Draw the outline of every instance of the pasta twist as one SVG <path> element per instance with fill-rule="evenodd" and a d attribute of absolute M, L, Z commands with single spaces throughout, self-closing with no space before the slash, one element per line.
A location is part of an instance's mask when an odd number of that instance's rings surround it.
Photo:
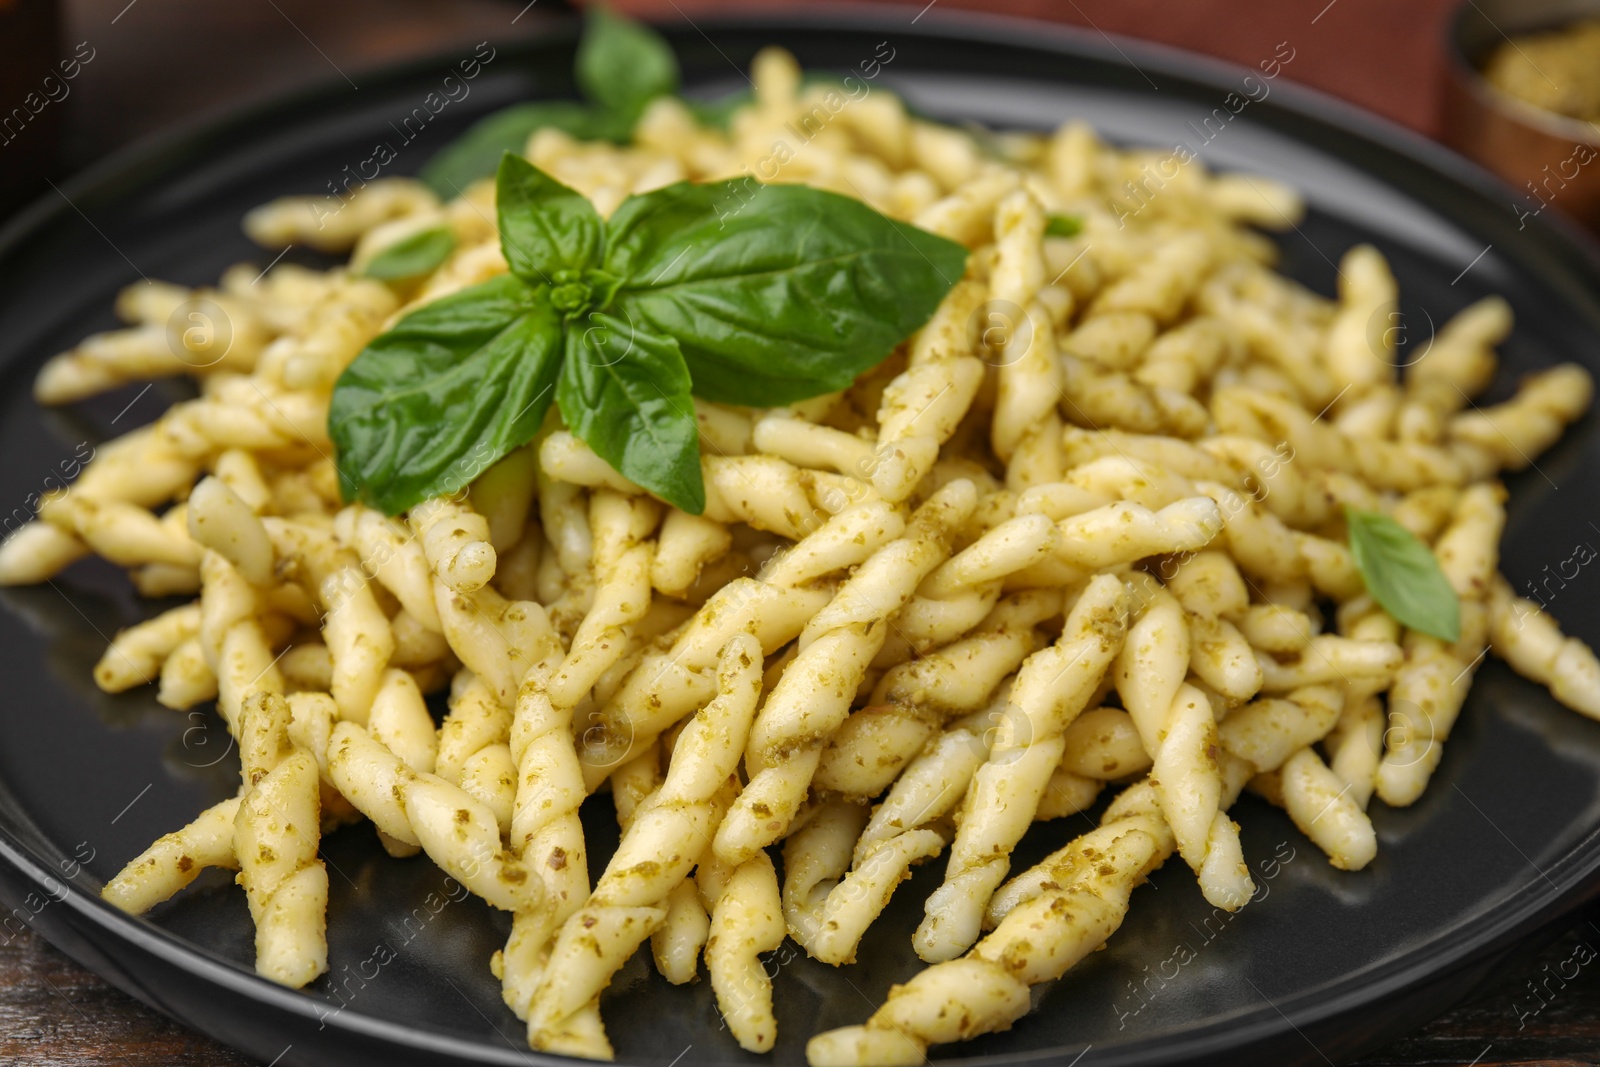
<path fill-rule="evenodd" d="M 1375 791 L 1390 806 L 1407 806 L 1418 798 L 1442 758 L 1443 749 L 1470 688 L 1472 675 L 1488 643 L 1488 598 L 1498 565 L 1498 547 L 1505 520 L 1503 505 L 1504 489 L 1484 482 L 1462 492 L 1452 520 L 1433 547 L 1441 567 L 1459 599 L 1461 637 L 1454 645 L 1414 631 L 1405 635 L 1405 661 L 1396 674 L 1389 696 L 1390 727 L 1386 732 L 1386 749 L 1378 768 Z"/>
<path fill-rule="evenodd" d="M 952 960 L 977 941 L 985 905 L 1009 869 L 1009 855 L 1035 815 L 1064 750 L 1063 731 L 1091 701 L 1104 675 L 1122 647 L 1126 629 L 1127 591 L 1121 579 L 1105 574 L 1091 581 L 1069 613 L 1059 641 L 1027 658 L 1013 687 L 1004 722 L 985 763 L 973 777 L 943 883 L 927 900 L 924 918 L 912 940 L 919 956 L 928 961 Z"/>
<path fill-rule="evenodd" d="M 717 800 L 738 765 L 760 695 L 762 658 L 758 641 L 746 633 L 729 641 L 718 667 L 718 695 L 689 722 L 678 738 L 664 783 L 635 813 L 617 849 L 585 905 L 564 922 L 533 1001 L 529 1021 L 530 1040 L 535 1048 L 574 1047 L 569 1017 L 595 1002 L 611 975 L 666 918 L 664 904 L 705 852 L 727 797 Z M 595 1043 L 590 1054 L 607 1056 L 609 1048 Z M 769 1028 L 765 1036 L 768 1049 L 774 1035 Z M 713 911 L 712 927 L 720 926 Z"/>
<path fill-rule="evenodd" d="M 1045 220 L 1042 208 L 1028 192 L 1020 190 L 1006 195 L 995 213 L 996 259 L 991 275 L 990 299 L 1000 315 L 1017 320 L 1005 323 L 992 341 L 999 364 L 994 415 L 991 425 L 991 443 L 997 456 L 1007 463 L 1007 483 L 1015 490 L 1059 478 L 1061 419 L 1055 408 L 1063 393 L 1062 362 L 1056 351 L 1053 318 L 1037 298 L 1044 281 L 1044 264 L 1040 246 Z"/>
<path fill-rule="evenodd" d="M 1224 526 L 1219 508 L 1211 498 L 1199 496 L 1175 502 L 1155 511 L 1136 503 L 1117 502 L 1060 520 L 1054 559 L 1078 568 L 1098 570 L 1128 563 L 1153 555 L 1196 551 L 1206 546 Z"/>
<path fill-rule="evenodd" d="M 941 565 L 920 584 L 915 597 L 902 609 L 884 653 L 874 663 L 886 667 L 913 653 L 923 653 L 954 640 L 983 622 L 997 604 L 1007 578 L 1048 563 L 1056 553 L 1057 527 L 1043 515 L 1025 513 L 999 523 Z"/>
<path fill-rule="evenodd" d="M 826 1032 L 808 1041 L 807 1060 L 814 1067 L 875 1064 L 918 1064 L 924 1062 L 928 1046 L 1007 1028 L 1030 1008 L 1028 987 L 1057 977 L 1106 941 L 1125 917 L 1131 891 L 1169 855 L 1174 845 L 1151 792 L 1135 786 L 1119 797 L 1096 830 L 1079 838 L 1050 868 L 1041 894 L 1015 907 L 970 953 L 935 964 L 892 991 L 888 1000 L 862 1025 Z"/>
<path fill-rule="evenodd" d="M 103 500 L 80 493 L 66 493 L 47 498 L 40 506 L 40 518 L 78 540 L 100 555 L 126 568 L 157 563 L 188 569 L 198 564 L 201 550 L 181 528 L 175 530 L 144 507 L 119 500 Z"/>
<path fill-rule="evenodd" d="M 207 867 L 239 868 L 234 846 L 234 829 L 241 798 L 235 796 L 210 807 L 189 824 L 158 839 L 109 881 L 101 892 L 102 899 L 130 914 L 141 915 L 191 883 Z"/>
<path fill-rule="evenodd" d="M 1163 242 L 1139 265 L 1098 294 L 1089 310 L 1092 317 L 1128 311 L 1146 313 L 1161 322 L 1171 322 L 1181 312 L 1196 289 L 1205 281 L 1213 260 L 1212 243 L 1203 233 L 1187 233 Z"/>
<path fill-rule="evenodd" d="M 172 609 L 145 622 L 119 632 L 110 643 L 93 670 L 96 683 L 105 692 L 121 692 L 141 684 L 147 684 L 161 673 L 167 660 L 183 645 L 198 636 L 202 609 L 196 603 Z"/>
<path fill-rule="evenodd" d="M 866 808 L 847 800 L 830 800 L 802 818 L 805 823 L 784 842 L 783 911 L 791 934 L 813 957 L 834 965 L 854 962 L 856 948 L 869 923 L 887 906 L 888 900 L 913 863 L 937 855 L 946 842 L 942 834 L 930 829 L 912 829 L 888 839 L 852 868 L 853 847 L 866 821 Z"/>
<path fill-rule="evenodd" d="M 432 773 L 415 770 L 396 753 L 357 724 L 346 721 L 333 726 L 328 755 L 329 775 L 338 790 L 385 835 L 412 848 L 421 848 L 440 867 L 494 907 L 514 912 L 534 908 L 542 898 L 542 885 L 520 860 L 502 848 L 498 825 L 489 808 Z"/>
<path fill-rule="evenodd" d="M 217 710 L 235 739 L 239 737 L 239 720 L 244 698 L 255 689 L 281 693 L 284 685 L 262 622 L 258 620 L 259 601 L 257 593 L 229 562 L 216 553 L 207 551 L 202 560 L 203 589 L 199 638 L 205 659 L 217 681 Z"/>
<path fill-rule="evenodd" d="M 22 525 L 0 542 L 0 585 L 9 586 L 35 584 L 49 580 L 72 563 L 90 553 L 92 549 L 74 534 L 49 523 L 35 519 Z"/>
<path fill-rule="evenodd" d="M 358 724 L 365 724 L 395 646 L 393 632 L 354 553 L 340 546 L 331 532 L 288 520 L 270 518 L 262 520 L 279 558 L 289 560 L 298 568 L 301 582 L 324 609 L 323 636 L 331 658 L 332 670 L 330 690 L 343 719 Z"/>
<path fill-rule="evenodd" d="M 973 248 L 994 240 L 997 205 L 1020 184 L 1017 174 L 1009 169 L 998 168 L 968 181 L 955 181 L 947 174 L 946 183 L 954 191 L 919 210 L 911 221 L 920 228 Z M 931 137 L 943 132 L 925 122 L 914 125 L 914 141 L 925 147 Z M 969 164 L 957 164 L 964 171 Z"/>
<path fill-rule="evenodd" d="M 726 526 L 700 516 L 694 516 L 674 508 L 669 509 L 660 529 L 650 573 L 651 584 L 657 590 L 671 597 L 685 597 L 705 567 L 727 556 L 732 544 L 732 538 Z"/>
<path fill-rule="evenodd" d="M 1515 595 L 1508 582 L 1496 575 L 1490 594 L 1490 639 L 1495 652 L 1520 674 L 1547 687 L 1558 701 L 1588 717 L 1600 719 L 1600 661 L 1586 644 L 1576 638 L 1565 636 L 1553 618 L 1532 601 Z"/>
<path fill-rule="evenodd" d="M 697 979 L 700 956 L 710 934 L 710 916 L 694 881 L 687 881 L 677 886 L 668 897 L 664 922 L 651 935 L 652 957 L 660 974 L 675 986 L 685 984 Z"/>
<path fill-rule="evenodd" d="M 409 527 L 360 504 L 353 504 L 339 512 L 334 521 L 334 531 L 339 540 L 359 556 L 363 570 L 392 594 L 410 616 L 427 629 L 442 633 L 442 625 L 435 602 L 430 563 L 419 540 Z"/>
<path fill-rule="evenodd" d="M 399 301 L 389 287 L 376 280 L 348 275 L 335 280 L 273 344 L 263 351 L 257 367 L 258 377 L 286 389 L 322 392 L 330 390 L 344 369 L 382 328 L 387 318 L 399 307 Z"/>
<path fill-rule="evenodd" d="M 406 178 L 386 178 L 365 183 L 343 200 L 331 197 L 285 197 L 255 209 L 246 216 L 245 230 L 252 239 L 265 247 L 280 247 L 287 244 L 305 244 L 323 251 L 340 251 L 349 248 L 366 232 L 389 220 L 423 212 L 439 210 L 439 199 L 422 183 Z"/>
<path fill-rule="evenodd" d="M 1343 682 L 1344 706 L 1340 719 L 1324 742 L 1330 769 L 1349 785 L 1351 795 L 1364 810 L 1375 790 L 1379 764 L 1383 755 L 1386 716 L 1379 695 L 1388 679 L 1357 676 Z M 1354 640 L 1377 640 L 1398 644 L 1401 628 L 1369 595 L 1342 604 L 1337 615 L 1341 635 Z"/>
<path fill-rule="evenodd" d="M 728 639 L 740 632 L 753 633 L 766 651 L 772 651 L 793 640 L 832 596 L 827 587 L 788 588 L 750 579 L 738 579 L 725 586 L 710 598 L 683 628 L 668 651 L 644 655 L 605 704 L 590 714 L 591 724 L 579 736 L 586 780 L 592 790 L 613 770 L 644 750 L 659 736 L 711 696 L 715 677 L 706 670 L 716 662 Z"/>
<path fill-rule="evenodd" d="M 503 835 L 509 836 L 518 775 L 510 747 L 512 713 L 500 703 L 486 684 L 468 671 L 460 671 L 453 684 L 448 713 L 438 731 L 435 771 L 442 779 L 461 788 L 492 810 Z"/>
<path fill-rule="evenodd" d="M 594 549 L 584 488 L 570 480 L 557 480 L 552 476 L 539 479 L 537 492 L 541 527 L 552 551 L 544 553 L 538 580 L 539 599 L 546 604 L 552 620 L 565 639 L 572 634 L 592 601 L 589 563 Z M 604 467 L 603 461 L 589 452 L 595 462 Z"/>
<path fill-rule="evenodd" d="M 1284 807 L 1297 827 L 1327 854 L 1332 865 L 1343 870 L 1360 870 L 1376 856 L 1377 842 L 1374 827 L 1345 779 L 1327 767 L 1315 750 L 1308 747 L 1299 750 L 1284 763 L 1277 776 Z"/>
<path fill-rule="evenodd" d="M 34 399 L 43 404 L 65 404 L 86 398 L 133 381 L 187 374 L 249 373 L 273 332 L 248 302 L 212 289 L 189 290 L 174 286 L 148 283 L 124 290 L 118 300 L 120 317 L 137 323 L 130 328 L 92 335 L 73 348 L 50 358 L 38 372 L 34 386 Z M 225 330 L 218 331 L 218 318 L 227 324 Z"/>
<path fill-rule="evenodd" d="M 163 419 L 137 430 L 102 446 L 85 465 L 70 492 L 100 500 L 125 502 L 148 508 L 167 502 L 175 493 L 192 485 L 202 466 L 197 459 L 176 446 L 163 431 Z"/>
<path fill-rule="evenodd" d="M 719 859 L 737 866 L 780 837 L 803 801 L 830 735 L 846 717 L 857 690 L 887 633 L 887 620 L 909 600 L 918 583 L 949 555 L 949 537 L 971 514 L 977 503 L 973 484 L 960 479 L 945 486 L 914 513 L 903 536 L 869 556 L 823 611 L 811 618 L 798 638 L 798 654 L 784 671 L 753 726 L 746 761 L 749 781 L 717 832 L 715 846 Z"/>
<path fill-rule="evenodd" d="M 742 523 L 798 542 L 822 522 L 807 490 L 815 481 L 818 472 L 804 471 L 776 455 L 702 455 L 701 464 L 706 496 L 704 519 L 723 524 Z M 551 435 L 541 447 L 540 458 L 545 473 L 571 491 L 579 487 L 606 488 L 628 495 L 642 495 L 643 490 L 610 467 L 585 444 L 563 431 Z M 817 437 L 806 432 L 800 442 L 778 434 L 784 423 L 797 423 L 801 420 L 780 418 L 766 430 L 776 436 L 773 443 L 785 448 L 839 448 L 840 439 L 826 434 L 820 447 Z M 864 454 L 850 445 L 848 466 Z M 552 526 L 549 509 L 545 509 L 544 524 L 548 531 Z"/>
<path fill-rule="evenodd" d="M 1505 403 L 1456 415 L 1449 423 L 1448 432 L 1453 441 L 1473 446 L 1489 454 L 1503 470 L 1521 470 L 1533 463 L 1533 457 L 1550 448 L 1568 426 L 1587 410 L 1593 396 L 1593 379 L 1587 370 L 1575 364 L 1564 364 L 1530 376 L 1523 382 L 1517 394 Z"/>
<path fill-rule="evenodd" d="M 832 573 L 859 564 L 903 533 L 906 524 L 897 511 L 883 502 L 867 501 L 843 510 L 773 560 L 759 578 L 733 580 L 706 601 L 664 654 L 647 654 L 629 673 L 612 697 L 592 715 L 594 722 L 581 736 L 587 781 L 593 789 L 611 769 L 647 747 L 660 734 L 712 696 L 712 679 L 706 671 L 716 662 L 728 638 L 741 631 L 754 633 L 767 654 L 795 639 L 813 616 L 831 600 L 832 590 L 819 583 Z"/>
<path fill-rule="evenodd" d="M 867 476 L 876 490 L 888 501 L 897 502 L 907 498 L 934 464 L 941 446 L 949 439 L 975 399 L 983 378 L 983 362 L 973 354 L 972 320 L 985 295 L 982 284 L 971 278 L 958 282 L 922 329 L 910 340 L 908 367 L 885 387 L 877 415 L 878 440 Z"/>
<path fill-rule="evenodd" d="M 736 867 L 730 867 L 709 851 L 701 864 L 698 879 L 702 902 L 711 910 L 704 955 L 720 1011 L 742 1049 L 753 1052 L 771 1051 L 776 1037 L 771 981 L 759 956 L 781 946 L 786 932 L 775 869 L 770 858 L 762 851 Z"/>
<path fill-rule="evenodd" d="M 1396 435 L 1405 440 L 1437 441 L 1444 436 L 1446 419 L 1460 410 L 1489 385 L 1498 363 L 1493 349 L 1512 331 L 1512 310 L 1503 298 L 1491 296 L 1474 303 L 1451 318 L 1438 332 L 1425 356 L 1406 368 L 1406 399 L 1395 417 Z"/>
<path fill-rule="evenodd" d="M 1060 612 L 1061 597 L 1055 590 L 1036 590 L 1007 596 L 971 634 L 923 657 L 893 667 L 876 683 L 868 706 L 850 714 L 831 739 L 814 776 L 814 787 L 864 801 L 880 794 L 947 720 L 985 708 L 997 688 L 1041 642 L 1034 627 Z"/>
<path fill-rule="evenodd" d="M 626 651 L 628 631 L 632 624 L 643 618 L 651 604 L 651 568 L 654 544 L 645 540 L 660 520 L 660 506 L 647 497 L 628 497 L 603 488 L 592 494 L 590 528 L 594 539 L 593 564 L 594 601 L 571 641 L 571 650 L 550 681 L 550 697 L 557 705 L 574 706 L 585 696 L 605 670 L 614 665 Z"/>
<path fill-rule="evenodd" d="M 491 542 L 488 522 L 465 502 L 451 498 L 439 497 L 420 503 L 408 512 L 409 523 L 420 541 L 427 560 L 436 575 L 456 593 L 468 594 L 482 588 L 493 576 L 498 557 Z"/>
<path fill-rule="evenodd" d="M 550 668 L 540 664 L 528 672 L 519 693 L 512 726 L 510 755 L 515 764 L 515 804 L 510 831 L 511 849 L 545 885 L 542 907 L 517 912 L 500 964 L 504 1000 L 520 1018 L 529 1019 L 537 989 L 543 981 L 555 934 L 589 896 L 587 849 L 578 811 L 587 791 L 573 736 L 572 708 L 557 705 L 550 697 L 548 687 Z M 602 1033 L 596 1007 L 583 1010 L 595 1016 L 578 1027 L 580 1033 Z M 559 650 L 553 647 L 546 654 L 553 665 Z M 619 799 L 619 819 L 624 812 Z"/>
<path fill-rule="evenodd" d="M 871 816 L 855 841 L 852 860 L 858 866 L 878 848 L 899 836 L 936 823 L 951 813 L 964 798 L 972 777 L 985 762 L 998 729 L 993 724 L 995 712 L 958 720 L 928 743 L 893 784 L 885 799 L 871 811 Z"/>
<path fill-rule="evenodd" d="M 965 717 L 931 741 L 896 780 L 888 795 L 862 827 L 865 813 L 858 804 L 837 800 L 821 806 L 786 843 L 783 901 L 790 932 L 814 958 L 835 965 L 852 962 L 861 939 L 915 863 L 938 855 L 952 835 L 940 824 L 963 798 L 975 773 L 983 766 L 998 729 L 984 727 L 985 721 L 1004 719 L 1002 710 Z M 1104 743 L 1085 742 L 1077 727 L 1096 716 L 1090 712 L 1068 727 L 1067 756 L 1077 767 L 1093 761 L 1101 775 L 1143 769 L 1136 760 L 1118 764 Z M 1089 788 L 1073 787 L 1070 802 L 1056 783 L 1064 771 L 1056 770 L 1040 803 L 1039 818 L 1052 818 L 1085 808 L 1099 792 L 1100 783 L 1067 775 Z"/>
<path fill-rule="evenodd" d="M 270 537 L 254 510 L 220 478 L 208 475 L 195 486 L 188 502 L 186 521 L 188 535 L 197 544 L 217 552 L 230 561 L 252 585 L 265 588 L 274 580 L 275 553 Z"/>
<path fill-rule="evenodd" d="M 248 695 L 241 710 L 239 738 L 244 785 L 234 822 L 234 847 L 239 868 L 238 881 L 245 890 L 256 932 L 256 970 L 263 976 L 292 988 L 300 988 L 327 970 L 326 910 L 329 878 L 318 852 L 320 833 L 319 767 L 315 756 L 296 745 L 289 734 L 290 706 L 280 694 L 258 690 Z"/>
<path fill-rule="evenodd" d="M 1209 902 L 1231 911 L 1241 906 L 1253 891 L 1248 872 L 1236 859 L 1241 853 L 1236 828 L 1222 808 L 1223 783 L 1215 755 L 1217 735 L 1213 709 L 1207 697 L 1196 687 L 1183 683 L 1193 661 L 1191 626 L 1181 603 L 1173 593 L 1160 587 L 1144 587 L 1143 610 L 1120 654 L 1115 675 L 1119 694 L 1145 749 L 1154 762 L 1150 780 L 1158 803 L 1185 861 L 1200 877 L 1201 888 Z"/>
<path fill-rule="evenodd" d="M 1304 749 L 1305 741 L 1322 735 L 1339 715 L 1338 693 L 1332 689 L 1309 689 L 1296 695 L 1296 701 L 1262 701 L 1227 717 L 1218 763 L 1222 784 L 1218 800 L 1218 811 L 1230 810 L 1246 786 L 1274 776 L 1288 758 Z M 1080 851 L 1080 837 L 1008 881 L 989 903 L 988 920 L 998 926 L 1010 913 L 1047 892 L 1059 864 Z M 1119 794 L 1100 821 L 1103 828 L 1121 811 L 1141 811 L 1160 817 L 1160 799 L 1155 782 L 1148 776 Z M 1163 860 L 1177 845 L 1168 832 Z"/>
<path fill-rule="evenodd" d="M 1323 358 L 1335 381 L 1356 391 L 1355 400 L 1366 389 L 1393 381 L 1395 362 L 1390 319 L 1382 317 L 1386 309 L 1397 307 L 1398 293 L 1396 284 L 1382 255 L 1370 245 L 1360 245 L 1348 251 L 1342 259 L 1339 275 L 1340 307 L 1328 333 Z"/>

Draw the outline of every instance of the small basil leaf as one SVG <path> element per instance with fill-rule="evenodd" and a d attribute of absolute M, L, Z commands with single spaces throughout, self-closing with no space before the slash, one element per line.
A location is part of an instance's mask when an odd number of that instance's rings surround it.
<path fill-rule="evenodd" d="M 506 153 L 500 162 L 497 179 L 497 214 L 503 252 L 512 272 L 530 282 L 559 283 L 558 273 L 579 272 L 599 264 L 605 224 L 586 196 L 563 185 L 518 155 Z"/>
<path fill-rule="evenodd" d="M 1452 642 L 1460 639 L 1460 610 L 1458 598 L 1432 551 L 1399 523 L 1382 513 L 1346 508 L 1350 549 L 1370 593 L 1395 620 L 1411 629 Z"/>
<path fill-rule="evenodd" d="M 327 423 L 336 449 L 345 498 L 362 500 L 394 515 L 428 498 L 460 490 L 498 459 L 535 436 L 551 401 L 561 357 L 561 325 L 543 292 L 508 274 L 434 301 L 405 316 L 358 355 L 335 384 Z"/>
<path fill-rule="evenodd" d="M 399 280 L 417 277 L 431 272 L 447 259 L 455 245 L 453 233 L 447 225 L 440 225 L 417 231 L 403 238 L 381 251 L 366 264 L 362 272 L 367 277 L 382 280 Z"/>
<path fill-rule="evenodd" d="M 705 510 L 705 496 L 689 373 L 675 340 L 639 329 L 629 322 L 602 312 L 593 312 L 567 329 L 566 355 L 557 390 L 557 402 L 570 430 L 620 473 L 657 496 L 687 512 L 698 515 Z"/>
<path fill-rule="evenodd" d="M 698 123 L 726 132 L 730 128 L 732 116 L 739 110 L 753 103 L 755 95 L 748 88 L 731 92 L 712 100 L 684 100 L 685 104 Z"/>
<path fill-rule="evenodd" d="M 1077 216 L 1057 214 L 1050 214 L 1047 219 L 1047 223 L 1044 231 L 1046 236 L 1063 237 L 1069 237 L 1076 236 L 1082 232 L 1082 220 Z"/>
<path fill-rule="evenodd" d="M 658 34 L 643 24 L 615 15 L 601 5 L 589 8 L 585 32 L 577 52 L 575 72 L 577 81 L 586 98 L 614 113 L 635 118 L 654 97 L 675 93 L 679 84 L 679 68 L 672 50 Z"/>
<path fill-rule="evenodd" d="M 505 152 L 522 153 L 531 134 L 540 128 L 554 127 L 583 140 L 616 139 L 617 123 L 589 106 L 569 101 L 542 101 L 514 105 L 490 114 L 474 124 L 458 139 L 434 155 L 420 171 L 419 178 L 445 200 L 459 196 L 471 182 L 494 175 Z M 621 135 L 624 139 L 630 131 L 624 128 Z"/>
<path fill-rule="evenodd" d="M 762 185 L 747 178 L 701 185 L 681 183 L 625 200 L 608 222 L 604 269 L 624 280 L 615 297 L 616 312 L 677 341 L 692 375 L 695 394 L 715 401 L 773 407 L 846 387 L 926 321 L 963 272 L 968 252 L 961 245 L 883 216 L 858 200 L 797 185 Z"/>

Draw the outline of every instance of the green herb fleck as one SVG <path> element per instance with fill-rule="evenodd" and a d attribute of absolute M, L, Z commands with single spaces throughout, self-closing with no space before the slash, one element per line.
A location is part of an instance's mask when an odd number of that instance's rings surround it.
<path fill-rule="evenodd" d="M 1045 236 L 1062 237 L 1071 237 L 1079 235 L 1082 231 L 1082 220 L 1077 216 L 1058 214 L 1049 214 L 1045 229 Z"/>

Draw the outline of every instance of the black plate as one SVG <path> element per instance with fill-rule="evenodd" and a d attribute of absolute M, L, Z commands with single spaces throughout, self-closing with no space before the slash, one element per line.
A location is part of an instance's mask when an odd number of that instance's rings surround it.
<path fill-rule="evenodd" d="M 1036 1011 L 1009 1032 L 934 1053 L 977 1062 L 1177 1063 L 1321 1063 L 1354 1057 L 1446 1008 L 1521 943 L 1594 894 L 1600 865 L 1600 727 L 1558 707 L 1540 690 L 1491 663 L 1482 672 L 1431 788 L 1413 809 L 1373 811 L 1380 857 L 1360 874 L 1335 872 L 1281 814 L 1248 797 L 1235 812 L 1265 897 L 1231 918 L 1208 908 L 1181 863 L 1160 870 L 1106 950 L 1035 995 Z M 0 670 L 9 695 L 0 714 L 0 895 L 59 947 L 140 999 L 268 1063 L 332 1065 L 535 1062 L 486 965 L 508 924 L 480 902 L 447 900 L 445 877 L 425 861 L 390 861 L 363 825 L 330 836 L 332 974 L 301 994 L 255 978 L 245 898 L 216 873 L 142 921 L 100 904 L 95 892 L 131 855 L 235 789 L 237 761 L 218 719 L 162 710 L 147 690 L 111 697 L 94 690 L 89 671 L 114 629 L 154 613 L 107 564 L 84 563 L 48 586 L 0 592 Z M 1285 271 L 1331 295 L 1339 256 L 1358 241 L 1377 243 L 1400 276 L 1411 352 L 1453 312 L 1489 292 L 1503 292 L 1518 313 L 1499 390 L 1520 373 L 1564 359 L 1593 363 L 1600 299 L 1594 251 L 1546 214 L 1519 227 L 1516 195 L 1450 154 L 1353 110 L 1273 79 L 1174 52 L 1032 24 L 860 9 L 667 29 L 696 91 L 730 90 L 759 46 L 781 42 L 810 67 L 844 71 L 892 49 L 881 78 L 939 117 L 1042 129 L 1079 115 L 1119 142 L 1196 148 L 1210 164 L 1279 176 L 1307 192 L 1310 217 L 1281 240 Z M 516 99 L 570 93 L 571 32 L 501 47 L 464 100 L 447 106 L 410 145 L 395 130 L 463 55 L 365 77 L 358 94 L 343 83 L 115 158 L 40 203 L 0 235 L 0 498 L 19 520 L 67 456 L 157 415 L 178 387 L 131 388 L 61 412 L 37 409 L 29 380 L 43 358 L 112 321 L 113 293 L 141 275 L 200 285 L 240 258 L 271 259 L 245 241 L 237 222 L 247 208 L 281 193 L 323 191 L 389 140 L 402 150 L 390 173 L 408 173 L 476 116 Z M 1576 635 L 1600 639 L 1591 575 L 1571 562 L 1577 542 L 1600 542 L 1587 504 L 1600 485 L 1600 443 L 1591 420 L 1513 483 L 1505 565 L 1515 584 L 1554 573 L 1552 608 Z M 924 867 L 865 941 L 857 964 L 835 971 L 788 947 L 773 958 L 781 1043 L 767 1062 L 800 1064 L 808 1035 L 863 1019 L 895 983 L 917 972 L 908 937 L 942 865 Z M 640 957 L 625 967 L 602 1004 L 621 1059 L 637 1063 L 753 1062 L 720 1027 L 707 983 L 669 988 Z M 1086 824 L 1077 818 L 1036 828 L 1020 850 L 1018 869 Z M 602 858 L 616 839 L 604 798 L 585 811 Z"/>

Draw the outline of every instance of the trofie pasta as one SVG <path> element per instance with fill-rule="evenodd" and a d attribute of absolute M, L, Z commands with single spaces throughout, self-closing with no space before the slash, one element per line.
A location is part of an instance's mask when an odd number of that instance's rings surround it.
<path fill-rule="evenodd" d="M 149 684 L 176 710 L 213 700 L 241 755 L 241 791 L 158 840 L 104 888 L 106 900 L 139 914 L 179 892 L 205 867 L 236 869 L 250 907 L 259 973 L 299 988 L 329 969 L 323 833 L 374 833 L 397 862 L 434 863 L 513 920 L 492 968 L 535 1049 L 609 1059 L 603 991 L 642 947 L 673 984 L 706 972 L 731 1034 L 745 1050 L 770 1051 L 778 1037 L 766 954 L 789 938 L 818 961 L 845 966 L 915 864 L 944 863 L 912 943 L 928 965 L 855 1026 L 807 1037 L 813 1065 L 920 1063 L 931 1046 L 1016 1025 L 1045 983 L 1112 938 L 1148 874 L 1176 853 L 1212 904 L 1232 911 L 1257 896 L 1234 815 L 1245 789 L 1280 807 L 1336 868 L 1359 870 L 1378 855 L 1370 805 L 1412 805 L 1430 782 L 1486 650 L 1582 714 L 1600 720 L 1600 659 L 1498 575 L 1507 470 L 1525 468 L 1588 408 L 1593 382 L 1580 366 L 1543 369 L 1505 403 L 1479 408 L 1511 311 L 1491 297 L 1445 323 L 1426 358 L 1402 370 L 1381 326 L 1397 284 L 1377 249 L 1348 249 L 1331 299 L 1274 272 L 1274 246 L 1250 226 L 1292 225 L 1301 205 L 1278 183 L 1208 173 L 1198 161 L 1130 212 L 1124 191 L 1150 157 L 1104 144 L 1084 125 L 984 139 L 916 117 L 882 87 L 846 100 L 771 49 L 753 62 L 754 97 L 721 111 L 688 105 L 663 85 L 630 102 L 592 81 L 566 130 L 523 129 L 510 157 L 430 164 L 455 190 L 387 177 L 339 201 L 289 197 L 250 214 L 251 235 L 353 255 L 352 267 L 231 269 L 213 290 L 139 284 L 118 303 L 130 325 L 49 360 L 36 383 L 41 403 L 66 403 L 148 376 L 192 374 L 200 393 L 107 447 L 0 548 L 0 582 L 39 583 L 91 553 L 124 567 L 141 593 L 194 599 L 114 636 L 93 675 L 109 693 Z M 189 301 L 205 301 L 230 324 L 226 350 L 172 344 L 159 323 Z M 615 853 L 591 855 L 578 812 L 608 793 L 623 831 Z M 1089 809 L 1105 794 L 1104 811 L 1045 826 L 1057 850 L 1031 869 L 1013 870 L 1012 851 L 1032 826 Z M 742 270 L 765 255 L 759 301 Z M 596 49 L 619 23 L 599 15 Z"/>

